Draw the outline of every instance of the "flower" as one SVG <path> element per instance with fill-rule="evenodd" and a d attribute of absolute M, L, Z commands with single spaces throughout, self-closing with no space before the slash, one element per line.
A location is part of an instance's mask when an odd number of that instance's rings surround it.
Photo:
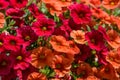
<path fill-rule="evenodd" d="M 72 2 L 72 0 L 54 0 L 56 1 L 50 0 L 42 0 L 46 5 L 51 15 L 57 14 L 56 15 L 58 16 L 62 13 L 66 11 L 68 6 L 70 6 Z M 59 4 L 59 5 L 58 6 L 58 4 Z"/>
<path fill-rule="evenodd" d="M 47 80 L 47 77 L 43 74 L 38 72 L 34 72 L 30 74 L 29 73 L 27 80 Z"/>
<path fill-rule="evenodd" d="M 39 68 L 43 68 L 43 67 L 51 65 L 51 62 L 54 56 L 53 52 L 51 52 L 53 51 L 45 47 L 39 47 L 35 49 L 31 52 L 31 59 L 32 57 L 31 63 L 34 67 Z"/>
<path fill-rule="evenodd" d="M 19 18 L 23 16 L 24 15 L 24 11 L 20 10 L 22 9 L 16 8 L 9 8 L 8 10 L 7 8 L 6 14 L 7 16 L 11 16 L 13 18 Z"/>
<path fill-rule="evenodd" d="M 4 26 L 5 21 L 5 17 L 3 13 L 0 13 L 0 28 L 3 28 Z"/>
<path fill-rule="evenodd" d="M 91 12 L 88 6 L 87 6 L 83 4 L 74 4 L 69 7 L 70 13 L 70 15 L 75 23 L 78 24 L 86 24 L 90 22 L 91 20 Z"/>
<path fill-rule="evenodd" d="M 108 41 L 108 44 L 113 48 L 118 48 L 120 45 L 119 46 L 120 42 L 120 37 L 118 33 L 114 30 L 108 30 L 107 33 L 108 37 L 109 35 L 110 41 Z"/>
<path fill-rule="evenodd" d="M 85 39 L 85 32 L 84 32 L 80 30 L 75 30 L 71 31 L 70 35 L 74 40 L 76 43 L 81 44 L 85 44 L 86 40 Z"/>
<path fill-rule="evenodd" d="M 35 22 L 33 23 L 32 28 L 38 36 L 49 36 L 53 33 L 55 25 L 55 22 L 51 19 L 44 18 L 40 18 Z"/>
<path fill-rule="evenodd" d="M 6 36 L 5 33 L 1 33 L 3 34 L 0 34 L 0 52 L 4 51 L 5 49 L 5 41 L 4 37 Z"/>
<path fill-rule="evenodd" d="M 87 32 L 85 35 L 86 40 L 88 41 L 88 45 L 89 45 L 91 49 L 94 49 L 98 51 L 102 50 L 105 46 L 104 41 L 105 40 L 109 40 L 108 36 L 107 36 L 105 31 L 104 28 L 100 27 L 99 28 L 98 30 L 92 30 L 91 32 Z"/>
<path fill-rule="evenodd" d="M 0 10 L 6 9 L 9 5 L 9 2 L 8 2 L 4 0 L 0 0 Z"/>
<path fill-rule="evenodd" d="M 17 8 L 22 8 L 26 6 L 28 2 L 28 0 L 10 0 L 10 3 L 12 7 Z"/>
<path fill-rule="evenodd" d="M 107 9 L 112 9 L 117 8 L 120 4 L 120 0 L 103 0 L 102 3 L 103 7 L 105 7 Z"/>
<path fill-rule="evenodd" d="M 21 48 L 15 52 L 12 52 L 11 55 L 13 58 L 15 62 L 14 63 L 14 67 L 13 65 L 14 70 L 24 70 L 29 67 L 30 64 L 29 64 L 31 60 L 30 53 L 23 48 Z"/>
<path fill-rule="evenodd" d="M 60 76 L 58 77 L 63 77 L 64 75 L 69 73 L 71 66 L 72 61 L 68 58 L 63 57 L 65 56 L 59 55 L 55 55 L 55 57 L 53 59 L 52 63 L 51 68 L 53 68 L 56 73 L 56 75 Z"/>
<path fill-rule="evenodd" d="M 6 49 L 15 51 L 19 50 L 20 47 L 24 42 L 22 39 L 16 36 L 11 35 L 7 35 L 5 38 L 6 42 L 5 40 L 5 47 Z"/>
<path fill-rule="evenodd" d="M 27 46 L 31 43 L 35 42 L 38 38 L 38 37 L 35 33 L 30 26 L 26 26 L 24 27 L 18 28 L 17 31 L 17 36 L 22 37 L 20 38 L 24 39 L 24 43 L 25 41 L 24 45 L 25 44 L 24 46 Z"/>
<path fill-rule="evenodd" d="M 12 68 L 14 63 L 13 59 L 9 56 L 6 55 L 6 52 L 2 52 L 0 55 L 0 76 L 3 76 L 9 74 L 11 69 Z"/>
<path fill-rule="evenodd" d="M 112 64 L 107 63 L 109 64 L 105 65 L 104 65 L 98 70 L 97 75 L 97 77 L 101 78 L 99 79 L 103 79 L 114 80 L 112 79 L 117 80 L 118 80 L 118 79 L 115 73 L 115 69 L 113 68 Z"/>

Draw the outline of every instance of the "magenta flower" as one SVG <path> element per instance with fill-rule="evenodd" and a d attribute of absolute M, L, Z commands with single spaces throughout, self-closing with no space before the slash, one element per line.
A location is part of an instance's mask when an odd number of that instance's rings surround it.
<path fill-rule="evenodd" d="M 40 36 L 49 36 L 53 33 L 55 25 L 55 22 L 51 19 L 43 18 L 38 19 L 36 22 L 33 23 L 32 28 L 37 35 Z"/>
<path fill-rule="evenodd" d="M 22 39 L 16 36 L 11 35 L 7 35 L 5 38 L 6 42 L 5 40 L 5 48 L 9 50 L 15 51 L 19 50 L 20 47 L 24 42 Z"/>
<path fill-rule="evenodd" d="M 91 32 L 87 32 L 85 35 L 86 40 L 88 41 L 88 45 L 89 45 L 91 49 L 94 49 L 98 51 L 102 50 L 105 46 L 104 42 L 105 44 L 105 38 L 106 40 L 107 36 L 105 32 L 104 34 L 101 30 L 97 29 L 99 30 L 92 30 Z M 104 37 L 105 35 L 106 37 Z"/>
<path fill-rule="evenodd" d="M 8 2 L 4 0 L 0 0 L 0 10 L 6 9 L 9 5 L 9 2 Z"/>
<path fill-rule="evenodd" d="M 16 8 L 9 8 L 6 12 L 7 17 L 8 16 L 11 16 L 13 18 L 19 18 L 23 16 L 24 15 L 24 11 L 20 10 L 22 9 Z"/>
<path fill-rule="evenodd" d="M 10 71 L 13 66 L 14 63 L 12 58 L 8 56 L 4 53 L 1 53 L 0 56 L 0 76 L 3 76 L 9 74 Z"/>
<path fill-rule="evenodd" d="M 31 43 L 35 42 L 38 38 L 38 37 L 35 33 L 31 28 L 30 26 L 24 26 L 26 27 L 22 27 L 17 30 L 17 36 L 21 37 L 24 41 L 26 43 L 23 43 L 27 46 Z"/>
<path fill-rule="evenodd" d="M 23 8 L 27 5 L 28 1 L 29 0 L 10 0 L 10 3 L 12 7 L 17 8 Z"/>
<path fill-rule="evenodd" d="M 13 58 L 15 62 L 14 63 L 14 67 L 12 67 L 16 70 L 21 69 L 19 70 L 24 70 L 29 67 L 29 63 L 31 60 L 30 53 L 23 48 L 20 48 L 18 51 L 11 53 L 11 55 Z"/>
<path fill-rule="evenodd" d="M 74 4 L 69 7 L 70 13 L 70 15 L 75 23 L 78 24 L 86 24 L 90 22 L 91 20 L 91 12 L 89 7 L 83 4 L 76 4 L 78 3 Z"/>

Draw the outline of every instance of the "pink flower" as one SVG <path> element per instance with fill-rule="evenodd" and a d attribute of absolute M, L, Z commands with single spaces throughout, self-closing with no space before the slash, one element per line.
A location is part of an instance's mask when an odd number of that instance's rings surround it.
<path fill-rule="evenodd" d="M 18 28 L 17 32 L 17 36 L 21 37 L 24 41 L 25 43 L 24 42 L 25 46 L 27 46 L 31 43 L 35 42 L 38 38 L 38 37 L 35 33 L 31 28 L 30 26 L 23 26 L 25 27 Z"/>
<path fill-rule="evenodd" d="M 6 9 L 9 5 L 9 3 L 8 2 L 4 0 L 0 0 L 0 10 Z"/>
<path fill-rule="evenodd" d="M 12 7 L 17 8 L 21 8 L 25 7 L 28 2 L 28 0 L 10 0 L 10 3 Z"/>
<path fill-rule="evenodd" d="M 40 36 L 49 36 L 53 33 L 55 25 L 55 22 L 51 19 L 44 18 L 40 18 L 35 22 L 33 23 L 32 28 L 37 35 Z"/>
<path fill-rule="evenodd" d="M 101 25 L 98 29 L 99 30 L 92 30 L 91 32 L 87 32 L 85 35 L 86 40 L 88 41 L 88 45 L 89 45 L 91 49 L 95 49 L 95 50 L 99 51 L 103 49 L 104 49 L 105 45 L 104 42 L 105 44 L 105 39 L 108 40 L 109 40 L 108 36 L 107 36 L 105 31 L 103 27 L 102 29 Z"/>
<path fill-rule="evenodd" d="M 24 42 L 22 39 L 16 36 L 11 35 L 7 35 L 5 38 L 6 42 L 5 40 L 5 47 L 6 49 L 15 51 L 19 50 L 20 47 Z"/>
<path fill-rule="evenodd" d="M 5 54 L 5 52 L 4 52 L 0 54 L 0 76 L 3 76 L 9 74 L 10 70 L 13 66 L 13 59 Z"/>
<path fill-rule="evenodd" d="M 18 51 L 14 52 L 11 53 L 12 56 L 15 62 L 14 63 L 14 67 L 12 67 L 16 70 L 21 69 L 19 70 L 24 70 L 29 67 L 29 63 L 31 60 L 30 53 L 29 52 L 22 48 L 21 47 Z"/>
<path fill-rule="evenodd" d="M 23 16 L 24 15 L 24 11 L 20 10 L 22 9 L 16 8 L 9 8 L 6 12 L 7 17 L 8 16 L 11 16 L 13 18 L 19 18 Z"/>
<path fill-rule="evenodd" d="M 91 12 L 88 6 L 87 6 L 83 4 L 76 4 L 78 3 L 74 4 L 69 7 L 70 13 L 70 15 L 75 23 L 78 24 L 86 24 L 90 22 L 91 20 Z"/>

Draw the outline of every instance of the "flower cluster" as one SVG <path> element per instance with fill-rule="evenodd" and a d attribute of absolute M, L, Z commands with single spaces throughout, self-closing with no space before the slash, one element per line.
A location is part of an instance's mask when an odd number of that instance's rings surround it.
<path fill-rule="evenodd" d="M 0 0 L 0 76 L 2 80 L 17 80 L 15 79 L 22 80 L 119 80 L 120 78 L 120 0 Z"/>

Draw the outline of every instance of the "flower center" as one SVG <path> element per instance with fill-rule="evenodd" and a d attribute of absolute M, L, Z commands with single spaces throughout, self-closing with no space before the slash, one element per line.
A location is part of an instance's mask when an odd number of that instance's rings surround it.
<path fill-rule="evenodd" d="M 61 65 L 60 64 L 56 64 L 56 68 L 61 68 Z"/>
<path fill-rule="evenodd" d="M 80 18 L 83 18 L 84 16 L 83 12 L 82 14 L 81 12 L 79 15 Z"/>
<path fill-rule="evenodd" d="M 23 59 L 22 56 L 17 56 L 16 60 L 17 59 L 18 60 L 22 60 Z"/>
<path fill-rule="evenodd" d="M 90 42 L 95 43 L 95 40 L 93 39 L 90 40 L 92 41 Z"/>
<path fill-rule="evenodd" d="M 42 27 L 42 31 L 43 29 L 44 31 L 47 30 L 47 27 L 43 26 L 45 27 Z"/>
<path fill-rule="evenodd" d="M 2 44 L 4 43 L 0 42 L 0 46 L 4 45 Z"/>
<path fill-rule="evenodd" d="M 76 39 L 79 40 L 83 37 L 80 36 L 76 36 Z"/>
<path fill-rule="evenodd" d="M 7 65 L 6 61 L 4 61 L 0 64 L 3 66 L 6 66 Z"/>
<path fill-rule="evenodd" d="M 111 1 L 110 3 L 111 5 L 115 5 L 115 2 Z"/>
<path fill-rule="evenodd" d="M 65 2 L 67 0 L 62 0 L 62 2 Z"/>
<path fill-rule="evenodd" d="M 44 53 L 43 55 L 42 53 L 39 57 L 41 58 L 39 59 L 44 59 L 45 57 Z"/>
<path fill-rule="evenodd" d="M 26 41 L 30 40 L 30 36 L 26 36 L 25 39 Z"/>
<path fill-rule="evenodd" d="M 9 42 L 13 45 L 17 44 L 16 43 L 16 41 L 12 40 Z"/>

